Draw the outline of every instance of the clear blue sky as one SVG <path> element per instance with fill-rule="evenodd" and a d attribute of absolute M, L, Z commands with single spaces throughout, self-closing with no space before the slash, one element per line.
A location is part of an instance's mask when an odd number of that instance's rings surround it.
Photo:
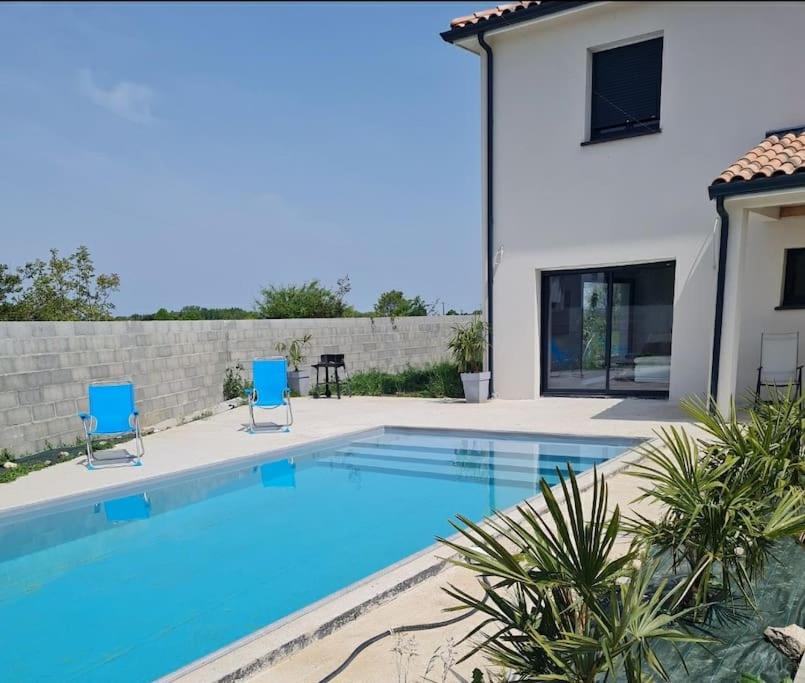
<path fill-rule="evenodd" d="M 0 261 L 15 266 L 46 253 L 51 246 L 66 252 L 85 242 L 102 272 L 119 272 L 123 285 L 114 300 L 121 314 L 192 305 L 250 307 L 261 286 L 319 279 L 328 285 L 347 272 L 354 287 L 349 301 L 361 309 L 369 309 L 381 291 L 394 288 L 469 310 L 480 304 L 480 197 L 479 78 L 477 57 L 444 43 L 438 35 L 451 19 L 491 3 L 304 3 L 264 4 L 190 4 L 2 5 L 0 16 Z"/>

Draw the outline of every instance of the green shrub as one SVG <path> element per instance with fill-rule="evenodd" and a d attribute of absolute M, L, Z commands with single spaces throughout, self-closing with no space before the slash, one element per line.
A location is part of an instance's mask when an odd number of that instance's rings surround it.
<path fill-rule="evenodd" d="M 458 368 L 460 373 L 477 373 L 483 371 L 483 362 L 488 340 L 488 326 L 480 316 L 475 316 L 470 322 L 453 326 L 453 335 L 447 345 Z"/>
<path fill-rule="evenodd" d="M 683 429 L 672 427 L 657 432 L 661 443 L 644 445 L 641 450 L 645 460 L 634 465 L 630 473 L 650 483 L 641 497 L 661 506 L 662 512 L 657 519 L 636 516 L 627 526 L 653 554 L 670 558 L 674 569 L 685 574 L 686 602 L 701 606 L 715 602 L 733 603 L 738 599 L 753 604 L 753 583 L 763 576 L 766 565 L 774 556 L 774 543 L 779 539 L 805 532 L 805 491 L 801 486 L 802 450 L 801 425 L 805 416 L 805 402 L 791 397 L 778 397 L 774 404 L 753 410 L 745 423 L 739 422 L 734 413 L 725 417 L 712 403 L 699 400 L 684 401 L 682 405 L 697 421 L 710 438 L 696 440 Z"/>
<path fill-rule="evenodd" d="M 261 290 L 261 298 L 254 303 L 258 317 L 272 319 L 305 318 L 325 318 L 348 317 L 356 312 L 344 299 L 351 289 L 348 276 L 338 280 L 335 290 L 328 288 L 315 279 L 300 285 L 291 285 L 283 286 L 271 285 Z"/>
<path fill-rule="evenodd" d="M 350 377 L 350 387 L 353 395 L 380 396 L 405 396 L 439 398 L 445 397 L 463 398 L 463 390 L 456 365 L 448 362 L 442 362 L 421 368 L 408 368 L 399 373 L 394 374 L 373 370 L 357 373 Z"/>
<path fill-rule="evenodd" d="M 563 499 L 561 504 L 544 478 L 539 484 L 548 511 L 540 513 L 526 501 L 518 507 L 516 517 L 500 513 L 488 520 L 486 528 L 461 515 L 452 524 L 466 545 L 441 538 L 437 540 L 459 555 L 451 562 L 476 574 L 483 596 L 451 585 L 443 590 L 457 602 L 453 610 L 475 610 L 486 618 L 462 639 L 478 637 L 461 662 L 480 651 L 494 664 L 508 671 L 510 681 L 561 681 L 579 683 L 610 680 L 642 683 L 655 677 L 667 680 L 666 669 L 658 657 L 657 645 L 710 642 L 683 629 L 688 610 L 672 612 L 680 590 L 652 581 L 658 563 L 640 563 L 635 545 L 619 557 L 612 551 L 622 527 L 618 506 L 609 512 L 607 486 L 602 476 L 595 473 L 591 495 L 583 499 L 574 472 L 568 464 L 567 476 L 557 468 Z"/>
<path fill-rule="evenodd" d="M 225 376 L 223 384 L 223 392 L 224 400 L 228 400 L 244 396 L 242 395 L 247 385 L 242 375 L 244 367 L 239 363 L 232 367 L 227 367 L 225 371 Z"/>
<path fill-rule="evenodd" d="M 299 371 L 299 366 L 302 365 L 306 357 L 306 353 L 310 346 L 310 341 L 312 337 L 309 333 L 300 338 L 294 339 L 289 342 L 280 342 L 276 344 L 275 348 L 277 352 L 284 355 L 288 364 L 295 371 Z"/>

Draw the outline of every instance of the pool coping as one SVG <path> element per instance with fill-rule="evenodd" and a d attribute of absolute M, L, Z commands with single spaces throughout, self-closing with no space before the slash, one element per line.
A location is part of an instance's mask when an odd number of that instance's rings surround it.
<path fill-rule="evenodd" d="M 247 678 L 328 635 L 399 594 L 446 569 L 456 554 L 437 542 L 312 603 L 158 679 L 157 683 L 194 683 L 202 681 L 229 683 Z M 577 476 L 580 492 L 592 489 L 596 471 L 606 479 L 644 458 L 637 448 L 656 439 L 652 437 L 629 437 L 585 436 L 517 430 L 482 430 L 385 425 L 370 428 L 293 446 L 283 450 L 299 450 L 346 438 L 384 433 L 388 431 L 443 434 L 455 433 L 503 437 L 551 437 L 596 443 L 605 441 L 626 446 L 627 450 L 597 467 L 586 470 Z M 542 494 L 537 494 L 500 512 L 516 516 L 518 507 L 527 501 L 539 514 L 548 511 Z M 565 499 L 561 487 L 558 483 L 551 489 L 560 503 Z M 447 539 L 457 541 L 463 537 L 457 532 Z M 485 520 L 480 527 L 495 532 Z M 261 456 L 250 456 L 244 460 L 253 460 Z M 279 451 L 270 451 L 272 457 Z"/>

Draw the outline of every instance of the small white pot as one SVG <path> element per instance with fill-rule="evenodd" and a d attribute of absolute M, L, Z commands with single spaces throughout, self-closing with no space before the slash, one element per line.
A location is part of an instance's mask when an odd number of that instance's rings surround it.
<path fill-rule="evenodd" d="M 289 370 L 287 373 L 288 385 L 292 392 L 294 392 L 302 396 L 307 396 L 310 389 L 310 377 L 309 372 L 301 370 L 297 371 Z"/>
<path fill-rule="evenodd" d="M 476 403 L 485 402 L 489 397 L 489 390 L 490 372 L 481 372 L 479 373 L 461 373 L 461 378 L 464 390 L 465 398 L 468 403 Z"/>

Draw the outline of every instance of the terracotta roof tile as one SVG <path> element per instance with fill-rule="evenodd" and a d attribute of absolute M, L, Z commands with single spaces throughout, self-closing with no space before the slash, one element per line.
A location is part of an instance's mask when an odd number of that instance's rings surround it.
<path fill-rule="evenodd" d="M 523 0 L 516 2 L 512 2 L 504 4 L 488 9 L 476 12 L 471 15 L 456 18 L 452 20 L 450 24 L 451 28 L 461 28 L 491 19 L 498 18 L 510 13 L 515 12 L 537 5 L 541 4 L 541 0 Z"/>
<path fill-rule="evenodd" d="M 771 134 L 760 143 L 731 165 L 714 180 L 712 184 L 747 181 L 783 175 L 791 175 L 805 171 L 805 129 L 797 132 L 789 132 L 784 135 Z"/>

